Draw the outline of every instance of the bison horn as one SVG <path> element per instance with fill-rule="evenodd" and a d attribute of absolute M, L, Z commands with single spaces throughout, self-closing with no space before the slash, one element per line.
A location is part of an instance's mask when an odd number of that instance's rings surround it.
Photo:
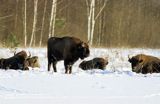
<path fill-rule="evenodd" d="M 32 57 L 31 56 L 31 54 L 29 50 L 29 54 L 28 58 Z"/>
<path fill-rule="evenodd" d="M 81 44 L 81 47 L 85 47 L 85 43 L 83 41 Z"/>
<path fill-rule="evenodd" d="M 16 54 L 16 50 L 14 53 L 14 57 Z"/>
<path fill-rule="evenodd" d="M 128 55 L 128 59 L 131 59 L 130 55 Z"/>
<path fill-rule="evenodd" d="M 16 49 L 14 52 L 14 57 L 16 54 Z"/>

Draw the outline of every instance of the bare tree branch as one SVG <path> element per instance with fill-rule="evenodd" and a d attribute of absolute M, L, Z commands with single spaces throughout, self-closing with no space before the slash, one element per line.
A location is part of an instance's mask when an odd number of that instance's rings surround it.
<path fill-rule="evenodd" d="M 12 15 L 8 15 L 6 16 L 0 17 L 0 20 L 8 18 L 14 16 Z"/>
<path fill-rule="evenodd" d="M 100 10 L 95 18 L 95 20 L 98 18 L 105 7 L 107 2 L 109 1 L 107 0 L 105 0 L 104 4 Z"/>

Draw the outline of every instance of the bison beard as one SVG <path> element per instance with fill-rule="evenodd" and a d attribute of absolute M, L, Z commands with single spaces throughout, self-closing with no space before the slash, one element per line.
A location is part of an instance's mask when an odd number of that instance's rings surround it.
<path fill-rule="evenodd" d="M 48 71 L 50 71 L 51 63 L 52 65 L 55 73 L 56 71 L 57 73 L 56 65 L 58 61 L 63 60 L 64 60 L 65 72 L 66 73 L 71 73 L 72 71 L 72 66 L 79 58 L 83 59 L 89 56 L 90 53 L 88 44 L 86 43 L 85 43 L 79 39 L 74 37 L 64 37 L 60 38 L 56 37 L 52 37 L 48 39 L 47 49 L 48 53 Z"/>

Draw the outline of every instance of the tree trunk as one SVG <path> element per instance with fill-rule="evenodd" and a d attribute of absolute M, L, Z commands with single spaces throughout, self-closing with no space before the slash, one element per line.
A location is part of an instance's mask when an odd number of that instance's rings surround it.
<path fill-rule="evenodd" d="M 108 0 L 105 0 L 104 4 L 99 11 L 95 17 L 95 3 L 96 5 L 95 1 L 96 2 L 95 0 L 91 0 L 90 3 L 90 8 L 89 6 L 89 2 L 90 1 L 86 0 L 86 3 L 88 7 L 87 6 L 88 16 L 88 37 L 89 45 L 91 45 L 92 47 L 93 44 L 94 32 L 96 19 L 99 17 L 105 6 Z"/>
<path fill-rule="evenodd" d="M 52 2 L 52 6 L 51 15 L 49 29 L 49 36 L 48 37 L 54 36 L 55 23 L 56 15 L 56 10 L 57 0 L 53 0 Z"/>
<path fill-rule="evenodd" d="M 91 8 L 92 10 L 91 23 L 91 28 L 90 26 L 91 30 L 90 37 L 91 35 L 90 44 L 92 47 L 93 43 L 93 37 L 94 33 L 95 21 L 95 0 L 91 0 L 93 1 L 93 4 Z"/>
<path fill-rule="evenodd" d="M 57 0 L 54 0 L 55 2 L 53 14 L 54 14 L 53 17 L 52 30 L 52 35 L 53 37 L 55 32 L 55 28 L 56 16 L 56 12 L 57 4 Z"/>
<path fill-rule="evenodd" d="M 92 19 L 93 9 L 93 5 L 94 1 L 93 3 L 94 0 L 92 0 L 89 2 L 90 1 L 86 0 L 87 7 L 88 21 L 88 31 L 87 29 L 88 33 L 88 40 L 90 45 L 91 41 L 91 31 Z M 90 6 L 89 4 L 90 3 Z"/>
<path fill-rule="evenodd" d="M 34 0 L 34 14 L 33 25 L 31 38 L 29 47 L 30 46 L 31 47 L 33 43 L 33 37 L 35 39 L 36 26 L 37 22 L 37 8 L 38 0 Z"/>
<path fill-rule="evenodd" d="M 24 0 L 24 23 L 23 21 L 24 29 L 23 33 L 24 35 L 24 45 L 26 48 L 27 44 L 27 37 L 26 24 L 26 16 L 27 12 L 26 14 L 27 9 L 26 11 L 27 7 L 27 0 Z"/>
<path fill-rule="evenodd" d="M 45 22 L 45 17 L 47 4 L 47 0 L 45 0 L 45 2 L 43 14 L 42 25 L 41 29 L 40 38 L 39 47 L 41 47 L 42 43 L 43 34 L 44 28 L 44 22 L 45 24 L 44 20 Z"/>
<path fill-rule="evenodd" d="M 16 9 L 15 20 L 14 29 L 16 29 L 17 25 L 18 12 L 18 8 L 19 0 L 16 0 Z"/>

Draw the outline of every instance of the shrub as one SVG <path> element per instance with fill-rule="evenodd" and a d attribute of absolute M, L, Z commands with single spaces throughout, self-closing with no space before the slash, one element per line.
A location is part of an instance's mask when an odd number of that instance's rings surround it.
<path fill-rule="evenodd" d="M 5 45 L 5 46 L 10 48 L 13 49 L 17 48 L 18 47 L 20 43 L 19 43 L 18 39 L 15 34 L 11 34 L 9 35 L 8 36 L 6 40 Z"/>

